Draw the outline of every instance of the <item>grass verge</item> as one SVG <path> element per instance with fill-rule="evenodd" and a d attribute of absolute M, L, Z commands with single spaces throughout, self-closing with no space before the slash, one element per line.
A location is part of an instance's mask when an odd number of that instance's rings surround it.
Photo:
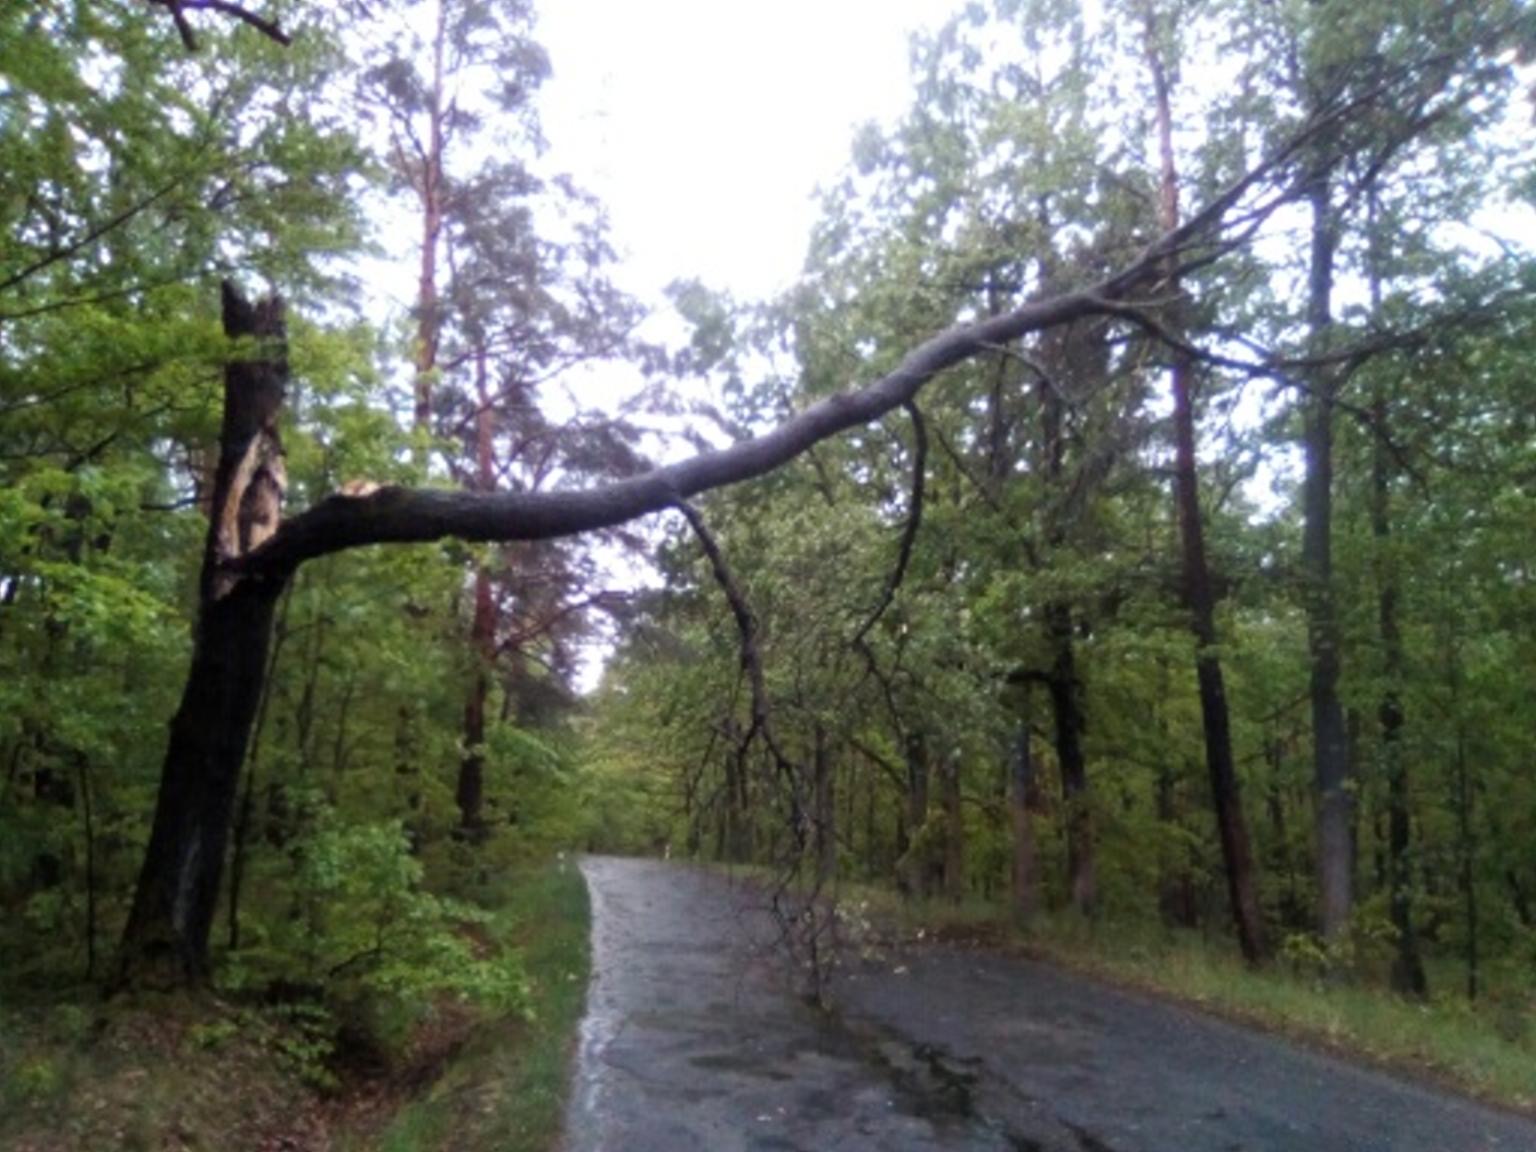
<path fill-rule="evenodd" d="M 560 1134 L 569 1057 L 585 1000 L 589 960 L 589 913 L 585 882 L 573 863 L 561 862 L 512 870 L 477 900 L 492 918 L 473 927 L 486 953 L 515 955 L 528 982 L 529 1018 L 502 1018 L 447 1000 L 421 1020 L 393 1065 L 370 1072 L 346 1071 L 324 1091 L 314 1081 L 332 1047 L 273 1006 L 204 995 L 140 995 L 105 1002 L 86 986 L 28 1000 L 6 993 L 0 1003 L 0 1148 L 8 1152 L 217 1152 L 222 1149 L 287 1149 L 293 1152 L 550 1152 Z"/>
<path fill-rule="evenodd" d="M 1277 964 L 1257 971 L 1246 966 L 1229 943 L 1160 927 L 1094 923 L 1072 915 L 1041 916 L 1023 928 L 995 905 L 908 901 L 885 889 L 844 885 L 839 899 L 878 934 L 969 941 L 1011 949 L 1118 986 L 1148 993 L 1274 1033 L 1327 1052 L 1458 1092 L 1536 1118 L 1536 990 L 1474 1006 L 1459 994 L 1448 992 L 1420 1005 L 1398 997 L 1381 986 L 1345 980 L 1324 981 Z"/>
<path fill-rule="evenodd" d="M 561 1132 L 570 1059 L 583 1010 L 590 968 L 588 892 L 579 870 L 572 862 L 564 861 L 507 878 L 485 903 L 497 910 L 490 929 L 497 942 L 520 949 L 530 986 L 530 1014 L 527 1020 L 500 1022 L 475 1034 L 425 1093 L 403 1106 L 367 1148 L 394 1152 L 550 1152 Z"/>

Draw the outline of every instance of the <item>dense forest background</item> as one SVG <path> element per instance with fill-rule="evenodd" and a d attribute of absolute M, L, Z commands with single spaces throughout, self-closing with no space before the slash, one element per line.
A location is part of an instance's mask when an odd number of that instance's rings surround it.
<path fill-rule="evenodd" d="M 317 552 L 275 587 L 246 720 L 203 714 L 211 740 L 249 723 L 223 796 L 199 793 L 210 849 L 180 848 L 163 919 L 203 905 L 201 950 L 177 935 L 173 983 L 318 988 L 348 1004 L 457 992 L 508 1006 L 522 995 L 516 971 L 486 963 L 463 928 L 498 870 L 563 849 L 644 851 L 760 865 L 796 889 L 888 884 L 909 896 L 1205 934 L 1247 957 L 1420 996 L 1494 998 L 1513 1021 L 1529 1020 L 1536 950 L 1536 482 L 1529 5 L 1511 0 L 1318 3 L 989 0 L 914 43 L 911 111 L 854 139 L 849 168 L 828 183 L 801 281 L 777 300 L 741 302 L 692 282 L 672 294 L 690 335 L 671 348 L 638 339 L 643 308 L 619 290 L 600 204 L 541 162 L 536 94 L 549 69 L 524 0 L 253 5 L 243 18 L 191 4 L 57 0 L 0 10 L 0 968 L 9 987 L 136 982 L 165 947 L 152 898 L 181 787 L 166 745 L 193 653 L 224 593 L 215 532 L 231 490 L 301 509 L 413 487 L 491 497 L 585 491 L 694 451 L 743 444 L 850 386 L 903 378 L 924 339 L 965 324 L 970 342 L 932 385 L 766 475 L 650 520 L 581 535 Z M 230 388 L 247 368 L 282 375 L 286 408 L 262 416 L 244 472 L 229 457 Z M 409 235 L 410 312 L 383 323 L 367 279 Z M 622 397 L 569 386 L 586 365 L 623 362 L 647 387 Z M 1081 304 L 996 342 L 973 334 L 1059 299 Z M 582 694 L 583 652 L 612 643 L 599 687 Z M 240 500 L 242 550 L 269 538 Z M 280 293 L 284 318 L 243 294 Z"/>

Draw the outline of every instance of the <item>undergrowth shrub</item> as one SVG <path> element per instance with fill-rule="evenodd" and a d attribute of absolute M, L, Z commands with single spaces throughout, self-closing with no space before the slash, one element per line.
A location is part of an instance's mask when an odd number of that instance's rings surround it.
<path fill-rule="evenodd" d="M 426 891 L 423 864 L 412 853 L 407 833 L 399 821 L 348 825 L 322 806 L 306 822 L 306 831 L 291 845 L 293 868 L 286 916 L 267 916 L 253 927 L 254 945 L 230 954 L 220 981 L 225 990 L 257 994 L 276 1010 L 291 1015 L 293 1059 L 307 1079 L 323 1083 L 341 1040 L 353 1055 L 388 1064 L 400 1056 L 415 1027 L 445 999 L 471 1004 L 497 1015 L 525 1013 L 530 995 L 519 952 L 494 945 L 487 930 L 488 914 L 471 904 Z"/>

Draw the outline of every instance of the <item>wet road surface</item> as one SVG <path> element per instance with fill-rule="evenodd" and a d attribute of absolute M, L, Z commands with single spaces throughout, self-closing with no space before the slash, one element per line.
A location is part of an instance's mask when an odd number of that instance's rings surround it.
<path fill-rule="evenodd" d="M 933 947 L 856 965 L 835 987 L 836 1012 L 821 1012 L 797 999 L 758 891 L 705 872 L 660 862 L 593 858 L 582 862 L 593 904 L 593 975 L 567 1118 L 566 1152 L 919 1152 L 930 1149 L 1083 1152 L 1536 1152 L 1536 1125 L 1185 1010 L 1078 979 L 1046 966 L 981 951 Z"/>

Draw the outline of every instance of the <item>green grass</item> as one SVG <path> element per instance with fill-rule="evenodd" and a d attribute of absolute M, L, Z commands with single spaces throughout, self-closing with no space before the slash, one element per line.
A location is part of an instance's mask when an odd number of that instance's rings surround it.
<path fill-rule="evenodd" d="M 590 967 L 588 893 L 579 871 L 569 860 L 515 874 L 502 881 L 484 902 L 496 910 L 491 930 L 496 942 L 520 948 L 530 984 L 531 1017 L 525 1021 L 502 1022 L 480 1029 L 423 1096 L 405 1105 L 370 1147 L 382 1152 L 550 1152 L 560 1136 L 571 1057 L 584 1004 Z"/>
<path fill-rule="evenodd" d="M 1297 974 L 1277 965 L 1260 971 L 1247 967 L 1229 947 L 1189 934 L 1107 932 L 1067 920 L 1047 920 L 1014 937 L 1045 958 L 1117 983 L 1151 991 L 1318 1046 L 1454 1088 L 1485 1100 L 1528 1113 L 1536 1113 L 1536 1047 L 1524 1022 L 1511 1031 L 1503 1017 L 1508 1006 L 1473 1007 L 1456 991 L 1448 991 L 1423 1004 L 1407 1001 L 1376 985 L 1344 980 L 1326 981 Z"/>

